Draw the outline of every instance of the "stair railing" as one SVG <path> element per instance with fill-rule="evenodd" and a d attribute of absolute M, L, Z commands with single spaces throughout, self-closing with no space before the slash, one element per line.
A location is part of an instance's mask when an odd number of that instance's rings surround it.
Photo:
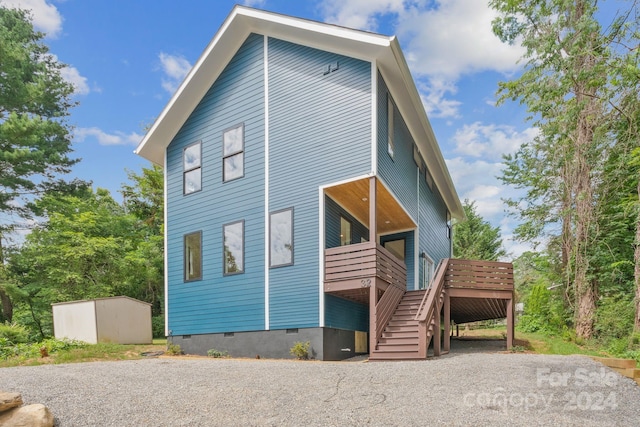
<path fill-rule="evenodd" d="M 375 306 L 376 314 L 376 326 L 375 337 L 376 347 L 386 326 L 390 320 L 406 291 L 394 286 L 389 286 Z"/>
<path fill-rule="evenodd" d="M 438 265 L 433 280 L 431 281 L 423 298 L 414 319 L 420 322 L 425 322 L 432 318 L 435 302 L 437 302 L 444 285 L 445 279 L 445 273 L 447 269 L 449 259 L 447 258 L 441 260 Z"/>

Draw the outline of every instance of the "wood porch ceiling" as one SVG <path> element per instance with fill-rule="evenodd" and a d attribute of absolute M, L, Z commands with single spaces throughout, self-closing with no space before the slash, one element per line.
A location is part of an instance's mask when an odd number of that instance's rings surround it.
<path fill-rule="evenodd" d="M 331 187 L 325 189 L 325 193 L 368 228 L 370 228 L 369 223 L 369 178 L 351 182 Z M 377 201 L 377 228 L 378 234 L 387 234 L 403 230 L 407 230 L 415 228 L 415 224 L 380 181 L 376 179 Z"/>

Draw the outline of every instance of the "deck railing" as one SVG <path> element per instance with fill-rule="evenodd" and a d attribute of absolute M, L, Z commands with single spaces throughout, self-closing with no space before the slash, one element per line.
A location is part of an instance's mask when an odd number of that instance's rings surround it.
<path fill-rule="evenodd" d="M 446 277 L 446 288 L 467 288 L 489 290 L 505 290 L 510 291 L 514 289 L 513 267 L 511 263 L 457 259 L 449 259 Z"/>
<path fill-rule="evenodd" d="M 346 282 L 352 283 L 353 288 L 364 287 L 369 287 L 376 277 L 402 290 L 406 290 L 406 266 L 385 248 L 373 242 L 364 242 L 364 243 L 342 246 L 325 250 L 325 283 Z"/>

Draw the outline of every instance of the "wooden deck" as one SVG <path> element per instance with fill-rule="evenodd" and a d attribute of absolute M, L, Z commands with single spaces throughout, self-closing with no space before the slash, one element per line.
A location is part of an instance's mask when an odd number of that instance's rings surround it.
<path fill-rule="evenodd" d="M 406 291 L 406 267 L 382 246 L 367 242 L 325 250 L 325 292 L 370 306 L 370 317 L 369 346 L 370 360 L 390 360 L 425 359 L 431 341 L 435 356 L 448 352 L 451 322 L 458 324 L 482 320 L 507 318 L 507 348 L 513 346 L 513 266 L 509 263 L 451 259 L 445 259 L 439 264 L 433 281 L 428 290 Z M 442 334 L 440 322 L 444 322 Z"/>

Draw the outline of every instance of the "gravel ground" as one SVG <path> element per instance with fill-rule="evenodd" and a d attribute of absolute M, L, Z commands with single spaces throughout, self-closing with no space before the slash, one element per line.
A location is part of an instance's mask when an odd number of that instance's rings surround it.
<path fill-rule="evenodd" d="M 640 426 L 640 386 L 584 356 L 548 356 L 525 354 L 472 353 L 447 355 L 440 358 L 414 362 L 303 362 L 280 360 L 181 358 L 162 358 L 131 361 L 86 363 L 0 369 L 0 390 L 21 392 L 26 403 L 42 403 L 48 406 L 56 418 L 56 426 L 255 426 L 414 426 L 437 425 L 472 426 L 554 425 L 605 426 Z"/>

